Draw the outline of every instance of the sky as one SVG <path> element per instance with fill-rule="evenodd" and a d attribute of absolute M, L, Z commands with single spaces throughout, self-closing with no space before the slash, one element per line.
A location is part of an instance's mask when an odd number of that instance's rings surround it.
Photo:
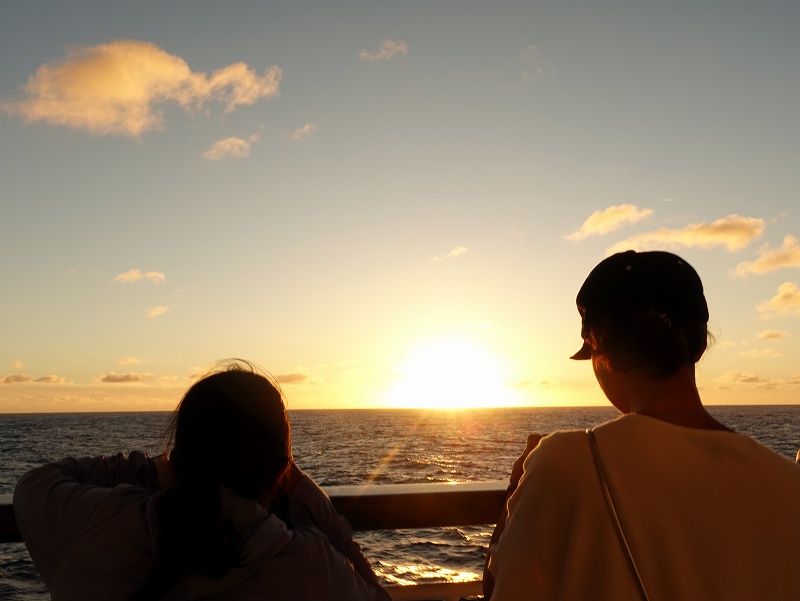
<path fill-rule="evenodd" d="M 567 359 L 582 344 L 575 295 L 593 265 L 618 250 L 670 250 L 694 265 L 704 281 L 715 341 L 696 369 L 701 395 L 708 404 L 774 404 L 800 401 L 800 152 L 800 4 L 795 1 L 506 1 L 439 0 L 295 2 L 56 2 L 0 2 L 0 253 L 5 281 L 0 299 L 0 412 L 171 410 L 190 383 L 221 359 L 239 357 L 255 362 L 280 381 L 290 409 L 321 408 L 597 405 L 606 403 L 588 364 Z"/>

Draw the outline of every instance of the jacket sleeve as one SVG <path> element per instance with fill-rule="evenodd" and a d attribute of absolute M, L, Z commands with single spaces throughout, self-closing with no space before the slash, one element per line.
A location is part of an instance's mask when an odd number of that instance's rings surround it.
<path fill-rule="evenodd" d="M 378 593 L 377 599 L 390 599 L 389 594 L 380 585 L 376 576 L 358 544 L 352 537 L 352 529 L 348 521 L 338 513 L 326 493 L 309 476 L 305 475 L 290 495 L 290 516 L 293 523 L 298 526 L 315 526 L 326 536 L 331 546 L 348 560 L 357 574 Z"/>
<path fill-rule="evenodd" d="M 128 484 L 151 491 L 158 490 L 157 473 L 152 461 L 145 453 L 133 452 L 127 456 L 121 453 L 110 457 L 69 458 L 37 467 L 24 474 L 15 487 L 13 503 L 18 526 L 31 556 L 42 577 L 47 581 L 80 534 L 86 524 L 113 488 L 121 484 Z"/>

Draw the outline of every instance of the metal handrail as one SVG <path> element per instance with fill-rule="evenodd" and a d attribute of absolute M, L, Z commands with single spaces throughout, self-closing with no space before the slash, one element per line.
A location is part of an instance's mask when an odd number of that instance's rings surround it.
<path fill-rule="evenodd" d="M 398 484 L 353 486 L 323 486 L 339 513 L 348 519 L 355 531 L 487 524 L 494 524 L 501 511 L 505 497 L 505 482 L 470 482 L 464 483 Z M 0 542 L 20 542 L 22 538 L 16 524 L 11 494 L 0 495 Z"/>

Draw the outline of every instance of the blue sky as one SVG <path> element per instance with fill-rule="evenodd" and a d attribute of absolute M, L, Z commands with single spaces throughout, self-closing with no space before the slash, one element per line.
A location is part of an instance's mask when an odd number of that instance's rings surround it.
<path fill-rule="evenodd" d="M 697 368 L 703 397 L 713 403 L 795 403 L 800 385 L 798 167 L 800 76 L 800 6 L 793 2 L 393 2 L 195 2 L 9 2 L 0 4 L 0 170 L 2 174 L 0 236 L 6 287 L 0 298 L 0 412 L 171 408 L 192 379 L 219 358 L 242 356 L 263 365 L 281 381 L 291 407 L 522 404 L 593 404 L 605 402 L 587 365 L 566 359 L 581 344 L 574 297 L 587 272 L 608 253 L 624 248 L 672 250 L 695 265 L 706 285 L 716 343 Z"/>

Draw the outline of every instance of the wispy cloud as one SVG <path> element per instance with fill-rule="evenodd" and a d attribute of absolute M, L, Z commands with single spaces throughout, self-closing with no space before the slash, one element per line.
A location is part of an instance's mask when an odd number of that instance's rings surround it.
<path fill-rule="evenodd" d="M 649 248 L 666 248 L 689 247 L 706 248 L 722 247 L 731 252 L 740 250 L 762 235 L 765 227 L 764 219 L 745 217 L 733 214 L 710 223 L 694 223 L 679 229 L 662 228 L 654 231 L 638 234 L 616 244 L 607 251 L 613 253 L 629 249 L 642 250 Z"/>
<path fill-rule="evenodd" d="M 42 383 L 62 383 L 66 381 L 66 378 L 59 376 L 51 374 L 52 375 L 43 376 L 35 378 L 33 382 Z"/>
<path fill-rule="evenodd" d="M 408 53 L 408 49 L 406 43 L 401 41 L 388 40 L 384 40 L 375 52 L 362 49 L 359 54 L 360 60 L 365 61 L 388 60 L 398 55 L 404 55 Z"/>
<path fill-rule="evenodd" d="M 738 353 L 739 356 L 748 357 L 762 357 L 773 358 L 782 356 L 778 350 L 774 349 L 752 349 Z"/>
<path fill-rule="evenodd" d="M 800 268 L 800 242 L 795 236 L 786 236 L 783 240 L 781 247 L 777 249 L 772 249 L 767 243 L 758 250 L 758 258 L 753 261 L 740 263 L 731 270 L 732 276 L 743 276 L 751 274 L 762 274 L 784 268 L 792 267 Z"/>
<path fill-rule="evenodd" d="M 154 318 L 162 315 L 168 312 L 170 308 L 166 306 L 157 306 L 150 308 L 147 312 L 146 316 L 149 318 Z"/>
<path fill-rule="evenodd" d="M 11 374 L 2 378 L 0 383 L 5 384 L 19 384 L 32 382 L 37 383 L 52 384 L 65 382 L 67 378 L 55 375 L 50 375 L 37 377 L 33 377 L 27 374 L 18 373 L 16 374 Z"/>
<path fill-rule="evenodd" d="M 96 377 L 95 380 L 102 383 L 131 383 L 140 382 L 152 379 L 154 375 L 147 373 L 130 373 L 118 374 L 114 372 L 110 372 L 105 375 Z"/>
<path fill-rule="evenodd" d="M 31 382 L 33 379 L 30 375 L 24 374 L 19 373 L 17 374 L 12 374 L 4 377 L 2 381 L 5 384 L 11 384 Z"/>
<path fill-rule="evenodd" d="M 529 45 L 526 49 L 523 55 L 523 60 L 526 64 L 522 70 L 522 80 L 528 80 L 546 74 L 546 69 L 541 58 L 539 48 L 535 45 Z"/>
<path fill-rule="evenodd" d="M 796 390 L 800 384 L 800 375 L 796 375 L 785 378 L 767 378 L 752 372 L 731 371 L 723 373 L 722 375 L 714 379 L 714 383 L 720 388 L 732 388 L 737 387 L 746 389 L 773 390 L 785 390 L 783 391 Z"/>
<path fill-rule="evenodd" d="M 41 122 L 86 131 L 94 135 L 119 135 L 137 138 L 147 131 L 164 129 L 164 115 L 161 105 L 171 103 L 177 104 L 187 111 L 195 112 L 208 102 L 223 102 L 226 113 L 241 105 L 251 105 L 263 98 L 277 96 L 282 72 L 277 66 L 268 67 L 262 76 L 243 63 L 231 64 L 209 74 L 192 71 L 184 59 L 170 54 L 151 43 L 132 40 L 118 40 L 100 45 L 71 49 L 63 59 L 54 63 L 41 65 L 24 86 L 25 98 L 19 101 L 1 103 L 0 108 L 6 112 L 18 116 L 28 123 Z"/>
<path fill-rule="evenodd" d="M 228 158 L 247 158 L 250 154 L 252 144 L 259 140 L 259 136 L 255 134 L 246 139 L 235 137 L 230 137 L 216 142 L 206 151 L 201 156 L 208 160 L 216 161 Z"/>
<path fill-rule="evenodd" d="M 435 256 L 432 260 L 437 262 L 460 257 L 468 253 L 468 248 L 464 246 L 459 246 L 454 248 L 446 254 L 440 254 Z"/>
<path fill-rule="evenodd" d="M 23 366 L 23 362 L 21 361 L 13 361 L 11 365 L 12 368 L 15 369 L 21 369 Z"/>
<path fill-rule="evenodd" d="M 136 365 L 141 363 L 140 359 L 136 357 L 126 357 L 121 359 L 117 361 L 117 363 L 124 366 L 131 365 Z"/>
<path fill-rule="evenodd" d="M 723 373 L 722 375 L 715 379 L 715 382 L 723 384 L 736 384 L 763 385 L 769 383 L 769 380 L 751 372 L 746 372 L 732 371 Z"/>
<path fill-rule="evenodd" d="M 280 384 L 299 384 L 308 381 L 308 375 L 301 373 L 290 373 L 288 374 L 283 374 L 275 376 L 276 381 Z"/>
<path fill-rule="evenodd" d="M 785 282 L 778 287 L 777 294 L 770 299 L 759 303 L 756 309 L 759 314 L 763 318 L 800 315 L 800 290 L 794 282 Z"/>
<path fill-rule="evenodd" d="M 292 137 L 293 139 L 298 140 L 308 137 L 314 133 L 317 129 L 316 125 L 311 123 L 307 123 L 293 132 Z"/>
<path fill-rule="evenodd" d="M 757 339 L 766 340 L 779 340 L 784 338 L 788 336 L 788 332 L 780 330 L 764 330 L 766 331 L 759 332 L 756 336 Z"/>
<path fill-rule="evenodd" d="M 132 269 L 118 275 L 112 280 L 115 282 L 129 283 L 142 280 L 147 280 L 155 282 L 161 282 L 165 281 L 165 274 L 161 272 L 151 271 L 143 272 L 139 269 Z"/>
<path fill-rule="evenodd" d="M 646 208 L 642 209 L 630 204 L 612 206 L 593 212 L 576 231 L 564 237 L 570 240 L 580 240 L 590 236 L 607 234 L 627 225 L 639 222 L 652 214 L 652 210 Z"/>

